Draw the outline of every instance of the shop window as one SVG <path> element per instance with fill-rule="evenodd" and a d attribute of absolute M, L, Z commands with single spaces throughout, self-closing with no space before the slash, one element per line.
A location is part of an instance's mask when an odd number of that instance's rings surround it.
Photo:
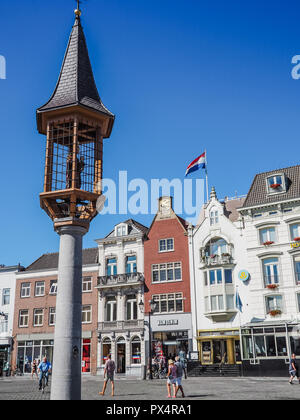
<path fill-rule="evenodd" d="M 134 337 L 131 342 L 131 363 L 134 364 L 141 364 L 141 342 L 139 338 L 140 337 Z"/>
<path fill-rule="evenodd" d="M 102 364 L 104 365 L 106 362 L 108 358 L 108 355 L 111 354 L 111 340 L 109 338 L 105 338 L 102 343 Z"/>
<path fill-rule="evenodd" d="M 300 337 L 298 336 L 291 336 L 290 339 L 291 349 L 291 353 L 293 353 L 297 356 L 300 356 Z"/>
<path fill-rule="evenodd" d="M 254 339 L 255 345 L 255 349 L 256 357 L 266 357 L 266 350 L 265 345 L 264 336 L 255 336 Z"/>
<path fill-rule="evenodd" d="M 286 337 L 278 337 L 277 335 L 276 339 L 277 351 L 278 356 L 287 356 L 287 350 Z"/>
<path fill-rule="evenodd" d="M 91 344 L 91 340 L 89 339 L 83 339 L 82 342 L 82 372 L 89 373 L 90 371 L 90 362 Z"/>

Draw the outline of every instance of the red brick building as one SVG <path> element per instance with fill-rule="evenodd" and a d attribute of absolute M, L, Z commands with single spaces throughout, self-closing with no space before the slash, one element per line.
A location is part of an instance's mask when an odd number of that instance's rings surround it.
<path fill-rule="evenodd" d="M 192 348 L 192 329 L 189 264 L 188 238 L 187 234 L 188 222 L 177 216 L 173 210 L 171 197 L 161 197 L 159 201 L 159 210 L 153 221 L 148 233 L 148 240 L 144 242 L 145 280 L 145 314 L 149 313 L 150 308 L 149 301 L 152 300 L 156 303 L 156 307 L 151 318 L 152 342 L 152 351 L 158 354 L 162 354 L 167 357 L 174 357 L 181 349 L 187 354 Z"/>
<path fill-rule="evenodd" d="M 23 271 L 16 274 L 16 285 L 13 336 L 14 342 L 12 356 L 12 367 L 19 367 L 23 373 L 31 373 L 31 364 L 34 359 L 38 360 L 45 356 L 52 362 L 53 353 L 57 283 L 58 253 L 43 255 Z M 98 248 L 83 249 L 82 300 L 82 372 L 95 374 L 97 365 L 97 324 L 98 320 L 97 289 L 96 291 L 98 272 Z"/>

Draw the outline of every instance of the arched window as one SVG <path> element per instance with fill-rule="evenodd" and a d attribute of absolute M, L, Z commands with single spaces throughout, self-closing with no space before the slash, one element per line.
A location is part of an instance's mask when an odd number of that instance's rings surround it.
<path fill-rule="evenodd" d="M 102 364 L 105 364 L 107 360 L 109 354 L 111 354 L 111 342 L 110 338 L 106 337 L 108 338 L 103 339 L 102 344 Z"/>
<path fill-rule="evenodd" d="M 216 256 L 221 256 L 228 253 L 229 252 L 227 243 L 224 239 L 220 238 L 214 238 L 209 242 L 205 248 L 205 255 L 209 257 Z"/>
<path fill-rule="evenodd" d="M 141 364 L 141 341 L 139 337 L 135 336 L 131 341 L 131 364 Z"/>

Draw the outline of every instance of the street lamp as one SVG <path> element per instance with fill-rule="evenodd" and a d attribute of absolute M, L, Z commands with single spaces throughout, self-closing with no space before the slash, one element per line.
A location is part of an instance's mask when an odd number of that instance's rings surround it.
<path fill-rule="evenodd" d="M 149 314 L 149 354 L 149 379 L 153 380 L 152 369 L 152 343 L 151 322 L 151 315 L 154 311 L 156 307 L 156 302 L 152 301 L 154 300 L 152 298 L 149 302 L 150 307 Z"/>

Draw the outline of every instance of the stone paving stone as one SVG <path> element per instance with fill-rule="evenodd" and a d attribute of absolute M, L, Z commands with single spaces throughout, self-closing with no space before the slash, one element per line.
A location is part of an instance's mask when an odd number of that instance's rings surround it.
<path fill-rule="evenodd" d="M 300 386 L 296 380 L 294 385 L 288 384 L 288 378 L 215 378 L 201 377 L 199 378 L 189 378 L 183 381 L 183 386 L 187 397 L 185 399 L 179 398 L 176 401 L 211 400 L 300 400 Z M 167 397 L 166 380 L 161 380 L 145 381 L 130 379 L 115 380 L 115 398 L 110 397 L 110 383 L 109 383 L 104 397 L 98 394 L 103 385 L 103 378 L 98 376 L 82 376 L 82 400 L 96 400 L 115 401 L 119 400 L 134 401 L 138 404 L 138 401 L 157 401 L 168 400 Z M 38 382 L 36 378 L 33 379 L 26 377 L 4 378 L 0 378 L 0 400 L 50 400 L 50 394 L 51 380 L 43 395 L 38 389 Z"/>

